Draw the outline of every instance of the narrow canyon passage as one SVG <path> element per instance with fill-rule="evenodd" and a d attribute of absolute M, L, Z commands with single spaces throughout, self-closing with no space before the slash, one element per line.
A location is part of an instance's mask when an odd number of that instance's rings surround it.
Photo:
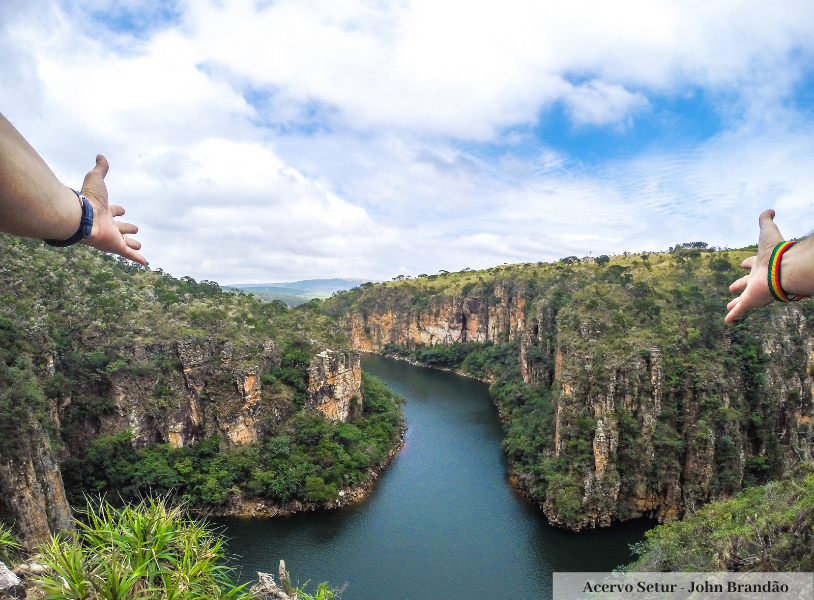
<path fill-rule="evenodd" d="M 256 571 L 276 573 L 279 560 L 284 559 L 295 580 L 328 581 L 336 587 L 349 583 L 342 600 L 470 600 L 474 598 L 510 598 L 514 600 L 536 600 L 549 597 L 553 571 L 606 571 L 632 560 L 629 545 L 643 539 L 645 530 L 656 523 L 645 519 L 577 534 L 549 527 L 541 511 L 521 497 L 507 482 L 505 458 L 501 449 L 502 430 L 486 384 L 454 375 L 366 354 L 362 368 L 383 380 L 390 389 L 408 400 L 404 409 L 408 428 L 403 449 L 383 475 L 367 499 L 339 510 L 266 519 L 232 519 L 219 521 L 230 539 L 228 548 L 244 582 L 256 577 Z"/>

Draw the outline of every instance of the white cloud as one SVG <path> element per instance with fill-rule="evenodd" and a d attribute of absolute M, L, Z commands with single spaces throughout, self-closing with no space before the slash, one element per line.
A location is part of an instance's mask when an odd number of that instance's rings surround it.
<path fill-rule="evenodd" d="M 78 183 L 99 150 L 112 161 L 108 187 L 138 225 L 147 259 L 173 273 L 230 282 L 283 280 L 324 276 L 368 276 L 384 280 L 394 275 L 552 259 L 566 255 L 660 248 L 698 237 L 714 244 L 747 244 L 754 238 L 756 214 L 770 204 L 779 208 L 778 222 L 796 236 L 811 226 L 814 147 L 784 99 L 812 58 L 814 6 L 807 2 L 697 1 L 470 2 L 430 0 L 392 2 L 279 0 L 260 9 L 254 0 L 181 2 L 178 16 L 137 37 L 102 29 L 89 12 L 113 9 L 114 3 L 6 2 L 0 10 L 0 111 L 10 116 L 66 183 Z M 651 97 L 699 91 L 734 99 L 719 107 L 728 129 L 703 144 L 585 165 L 547 146 L 529 132 L 544 112 L 559 102 L 579 131 L 627 131 L 652 108 Z M 145 17 L 138 0 L 128 0 L 128 9 Z"/>

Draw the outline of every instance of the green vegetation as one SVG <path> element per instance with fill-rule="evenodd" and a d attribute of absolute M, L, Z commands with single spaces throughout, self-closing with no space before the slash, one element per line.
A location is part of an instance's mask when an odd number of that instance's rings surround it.
<path fill-rule="evenodd" d="M 204 523 L 187 519 L 182 506 L 170 507 L 165 500 L 150 499 L 118 509 L 105 502 L 89 504 L 76 523 L 78 533 L 56 537 L 42 549 L 41 560 L 53 571 L 35 580 L 45 600 L 126 600 L 138 598 L 243 600 L 250 597 L 244 586 L 234 586 L 231 570 L 222 564 L 224 558 L 223 540 L 208 530 Z"/>
<path fill-rule="evenodd" d="M 382 352 L 386 355 L 409 359 L 431 367 L 454 370 L 459 370 L 469 375 L 488 380 L 499 378 L 504 374 L 519 375 L 518 353 L 519 349 L 516 343 L 497 345 L 490 341 L 485 343 L 473 342 L 457 342 L 449 345 L 421 346 L 411 349 L 403 348 L 393 344 L 386 344 Z"/>
<path fill-rule="evenodd" d="M 283 505 L 293 500 L 320 502 L 337 500 L 340 488 L 360 486 L 368 481 L 370 468 L 382 465 L 402 431 L 401 399 L 393 394 L 376 378 L 363 373 L 363 415 L 352 423 L 331 422 L 314 412 L 301 411 L 258 442 L 227 450 L 218 438 L 211 438 L 185 448 L 173 448 L 167 444 L 156 444 L 137 449 L 133 448 L 131 432 L 126 430 L 113 435 L 101 435 L 91 440 L 82 457 L 69 459 L 62 464 L 63 476 L 71 504 L 80 503 L 84 495 L 104 494 L 111 502 L 120 503 L 147 494 L 164 494 L 172 492 L 193 507 L 214 507 L 223 505 L 232 497 L 261 497 Z"/>
<path fill-rule="evenodd" d="M 290 311 L 282 302 L 267 303 L 240 293 L 223 293 L 215 282 L 179 278 L 80 246 L 57 251 L 36 241 L 0 236 L 0 252 L 4 258 L 0 271 L 0 331 L 0 411 L 5 417 L 0 423 L 0 453 L 7 451 L 20 439 L 19 428 L 34 428 L 37 422 L 47 423 L 48 402 L 72 398 L 68 420 L 79 421 L 111 410 L 112 381 L 119 376 L 135 376 L 145 381 L 156 381 L 155 389 L 168 388 L 170 375 L 179 367 L 175 346 L 178 340 L 209 341 L 212 346 L 232 343 L 237 357 L 249 364 L 266 339 L 273 339 L 283 356 L 283 366 L 301 371 L 312 355 L 325 348 L 345 345 L 348 341 L 330 319 L 319 314 L 311 304 Z M 284 372 L 279 379 L 301 381 L 290 372 Z"/>
<path fill-rule="evenodd" d="M 637 571 L 750 571 L 761 572 L 784 571 L 810 571 L 814 560 L 814 463 L 801 463 L 788 478 L 761 486 L 750 487 L 728 500 L 709 504 L 683 521 L 657 527 L 648 532 L 646 541 L 634 547 L 641 557 L 627 569 Z"/>
<path fill-rule="evenodd" d="M 272 302 L 277 301 L 285 303 L 290 308 L 296 307 L 307 303 L 314 299 L 328 298 L 330 294 L 322 292 L 314 292 L 299 289 L 269 286 L 254 286 L 242 288 L 226 286 L 225 291 L 238 290 L 243 293 L 252 295 L 261 300 L 268 302 Z"/>
<path fill-rule="evenodd" d="M 363 285 L 323 302 L 325 313 L 340 320 L 354 313 L 357 332 L 372 347 L 431 366 L 456 370 L 493 382 L 490 391 L 503 417 L 506 434 L 504 446 L 521 486 L 564 526 L 591 526 L 597 513 L 624 520 L 641 514 L 635 501 L 643 496 L 674 504 L 674 511 L 697 508 L 712 498 L 722 498 L 778 478 L 805 453 L 812 436 L 808 339 L 814 337 L 814 303 L 768 307 L 731 326 L 724 325 L 730 283 L 742 274 L 738 266 L 754 249 L 718 250 L 698 241 L 674 246 L 670 251 L 584 259 L 569 256 L 555 263 L 528 263 Z M 422 344 L 412 332 L 419 330 L 426 339 L 447 327 L 453 340 L 462 331 L 490 341 Z M 607 442 L 601 477 L 588 487 L 586 483 L 597 471 L 598 427 Z M 683 500 L 673 500 L 669 493 L 679 487 Z"/>
<path fill-rule="evenodd" d="M 14 562 L 21 548 L 10 528 L 0 522 L 0 561 L 8 564 Z"/>
<path fill-rule="evenodd" d="M 246 600 L 252 597 L 245 585 L 236 586 L 232 569 L 224 565 L 225 560 L 223 539 L 211 531 L 205 522 L 188 519 L 182 505 L 171 506 L 164 498 L 144 500 L 118 508 L 106 502 L 89 503 L 75 523 L 77 533 L 54 536 L 51 541 L 43 546 L 38 560 L 51 568 L 48 573 L 34 579 L 34 584 L 44 600 Z M 295 594 L 304 600 L 330 600 L 337 595 L 324 583 L 318 586 L 313 596 L 306 593 L 303 585 Z"/>
<path fill-rule="evenodd" d="M 18 456 L 43 429 L 50 438 L 52 450 L 63 456 L 62 473 L 70 503 L 83 503 L 84 494 L 105 494 L 117 504 L 148 494 L 173 492 L 191 507 L 218 507 L 235 498 L 262 498 L 283 504 L 293 500 L 323 502 L 336 500 L 342 487 L 363 485 L 370 477 L 369 469 L 382 465 L 403 429 L 398 399 L 370 377 L 363 380 L 364 414 L 352 423 L 333 423 L 305 405 L 310 360 L 322 349 L 348 347 L 349 341 L 336 322 L 320 312 L 316 300 L 292 310 L 280 302 L 265 302 L 241 292 L 223 292 L 215 282 L 179 278 L 80 246 L 56 250 L 36 241 L 0 236 L 0 388 L 0 458 Z"/>

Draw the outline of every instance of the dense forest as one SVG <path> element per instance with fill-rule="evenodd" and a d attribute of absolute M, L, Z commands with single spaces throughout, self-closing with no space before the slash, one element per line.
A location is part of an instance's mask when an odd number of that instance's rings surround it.
<path fill-rule="evenodd" d="M 812 376 L 814 340 L 814 304 L 768 306 L 730 327 L 724 324 L 729 284 L 740 275 L 739 264 L 752 250 L 715 250 L 702 243 L 679 244 L 665 253 L 647 253 L 589 259 L 569 257 L 553 264 L 525 264 L 410 278 L 403 277 L 386 284 L 367 284 L 333 297 L 323 305 L 326 314 L 342 321 L 356 346 L 438 368 L 449 369 L 487 381 L 506 428 L 505 449 L 522 490 L 539 504 L 553 524 L 576 530 L 649 514 L 667 523 L 695 513 L 707 503 L 736 496 L 741 490 L 785 478 L 798 465 L 811 461 Z M 679 533 L 658 533 L 650 537 L 645 551 L 663 555 L 668 547 L 681 547 Z M 657 570 L 700 567 L 685 555 L 681 559 L 645 562 Z M 718 563 L 719 568 L 745 568 L 758 562 L 745 560 Z M 801 553 L 788 553 L 795 558 L 773 563 L 775 568 L 795 568 Z M 753 504 L 773 496 L 757 490 L 746 494 Z M 811 519 L 800 513 L 802 526 L 810 535 Z M 812 487 L 811 477 L 800 477 L 795 485 Z M 776 525 L 775 534 L 789 531 L 788 523 Z M 788 507 L 805 506 L 792 499 Z M 778 512 L 766 509 L 766 519 Z"/>
<path fill-rule="evenodd" d="M 170 492 L 193 508 L 239 512 L 249 505 L 292 509 L 338 501 L 345 490 L 364 486 L 388 459 L 404 429 L 398 400 L 376 379 L 361 377 L 361 411 L 346 422 L 329 419 L 308 405 L 309 365 L 316 353 L 349 346 L 345 334 L 312 303 L 292 310 L 280 302 L 263 302 L 247 294 L 222 291 L 217 283 L 180 278 L 82 247 L 55 250 L 37 242 L 0 236 L 0 378 L 0 505 L 7 518 L 15 521 L 24 542 L 44 539 L 46 518 L 51 531 L 71 521 L 64 500 L 81 507 L 85 495 L 104 495 L 115 505 L 140 496 Z"/>

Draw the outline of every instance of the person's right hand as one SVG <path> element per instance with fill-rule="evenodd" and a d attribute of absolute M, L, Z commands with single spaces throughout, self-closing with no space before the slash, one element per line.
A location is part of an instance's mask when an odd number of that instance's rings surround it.
<path fill-rule="evenodd" d="M 94 221 L 91 236 L 82 242 L 103 251 L 117 254 L 144 265 L 146 260 L 138 251 L 142 245 L 137 241 L 124 235 L 138 233 L 138 227 L 129 223 L 115 221 L 114 218 L 125 214 L 124 208 L 117 205 L 109 205 L 107 188 L 104 179 L 110 166 L 103 155 L 96 155 L 96 167 L 87 174 L 84 180 L 81 192 L 92 205 L 94 212 Z"/>
<path fill-rule="evenodd" d="M 740 296 L 732 300 L 727 306 L 729 312 L 725 318 L 726 323 L 730 323 L 755 309 L 773 303 L 774 299 L 769 290 L 768 281 L 768 263 L 774 248 L 784 240 L 773 220 L 776 212 L 770 208 L 761 214 L 759 218 L 760 230 L 757 255 L 749 257 L 742 262 L 741 267 L 745 269 L 750 269 L 750 273 L 734 282 L 730 287 L 731 292 L 742 292 Z"/>

